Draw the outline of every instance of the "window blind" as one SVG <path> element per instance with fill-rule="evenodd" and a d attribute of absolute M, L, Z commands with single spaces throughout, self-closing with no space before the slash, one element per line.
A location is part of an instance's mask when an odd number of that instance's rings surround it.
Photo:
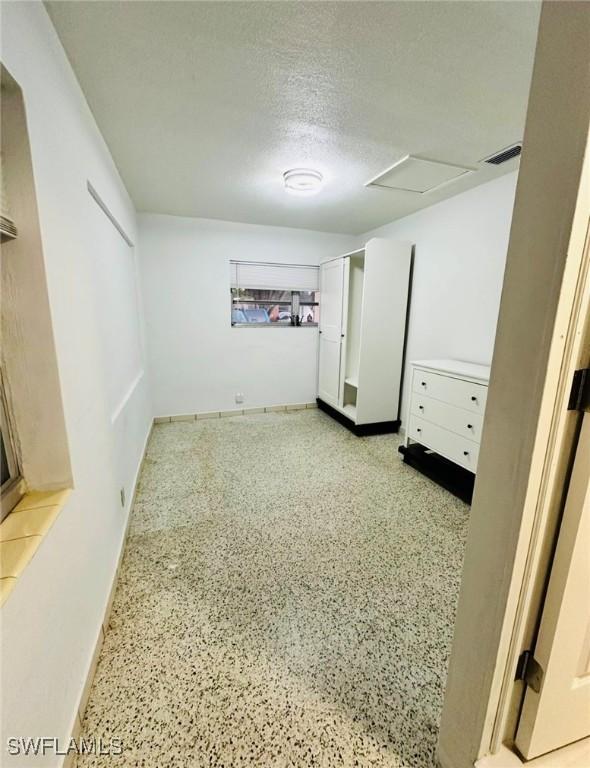
<path fill-rule="evenodd" d="M 231 288 L 250 288 L 278 290 L 316 291 L 319 287 L 319 267 L 310 265 L 297 265 L 241 261 L 230 261 L 231 273 Z"/>

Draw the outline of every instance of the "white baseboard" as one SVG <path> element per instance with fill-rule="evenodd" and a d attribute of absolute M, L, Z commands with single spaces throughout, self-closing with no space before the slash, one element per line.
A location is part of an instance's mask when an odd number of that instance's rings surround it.
<path fill-rule="evenodd" d="M 148 444 L 153 430 L 154 423 L 152 420 L 144 442 L 141 459 L 135 476 L 132 497 L 127 512 L 127 519 L 120 547 L 116 566 L 103 616 L 80 697 L 76 710 L 71 735 L 77 741 L 81 732 L 86 707 L 88 702 L 97 665 L 106 632 L 108 628 L 114 598 L 127 539 L 131 516 L 137 493 L 138 483 L 146 456 Z M 71 752 L 63 759 L 62 768 L 71 768 L 74 764 L 77 756 L 75 752 Z"/>
<path fill-rule="evenodd" d="M 476 761 L 475 768 L 518 768 L 522 766 L 533 768 L 587 768 L 590 764 L 590 738 L 586 738 L 579 741 L 525 762 L 515 753 L 503 745 L 496 754 L 483 757 Z"/>

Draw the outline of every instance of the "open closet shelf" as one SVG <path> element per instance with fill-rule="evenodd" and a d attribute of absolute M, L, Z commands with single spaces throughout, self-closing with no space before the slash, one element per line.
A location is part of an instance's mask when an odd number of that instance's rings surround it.
<path fill-rule="evenodd" d="M 342 409 L 346 416 L 347 416 L 354 421 L 356 420 L 357 409 L 355 405 L 351 404 L 345 404 Z"/>
<path fill-rule="evenodd" d="M 345 382 L 346 384 L 358 389 L 358 379 L 359 378 L 350 376 L 350 377 L 345 378 Z"/>

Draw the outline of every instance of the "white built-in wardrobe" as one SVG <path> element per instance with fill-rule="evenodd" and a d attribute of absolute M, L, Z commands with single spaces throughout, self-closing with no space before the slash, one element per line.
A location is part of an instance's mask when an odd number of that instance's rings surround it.
<path fill-rule="evenodd" d="M 373 237 L 359 250 L 320 264 L 320 294 L 321 300 L 319 350 L 318 405 L 359 434 L 397 430 L 399 426 L 399 408 L 411 268 L 412 244 Z"/>

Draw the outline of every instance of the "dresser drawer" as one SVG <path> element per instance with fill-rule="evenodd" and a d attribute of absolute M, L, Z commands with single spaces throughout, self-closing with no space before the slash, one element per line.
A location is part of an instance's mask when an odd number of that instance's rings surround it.
<path fill-rule="evenodd" d="M 411 402 L 411 413 L 417 417 L 444 428 L 475 442 L 480 443 L 483 423 L 483 415 L 475 412 L 466 410 L 422 394 L 418 392 L 413 392 Z"/>
<path fill-rule="evenodd" d="M 430 423 L 412 414 L 409 421 L 408 436 L 413 440 L 420 443 L 461 466 L 475 473 L 477 466 L 479 448 L 478 444 L 439 426 Z"/>
<path fill-rule="evenodd" d="M 483 414 L 485 409 L 487 394 L 487 386 L 477 384 L 464 380 L 422 370 L 414 369 L 412 386 L 413 392 L 422 394 L 427 396 L 473 412 Z"/>

